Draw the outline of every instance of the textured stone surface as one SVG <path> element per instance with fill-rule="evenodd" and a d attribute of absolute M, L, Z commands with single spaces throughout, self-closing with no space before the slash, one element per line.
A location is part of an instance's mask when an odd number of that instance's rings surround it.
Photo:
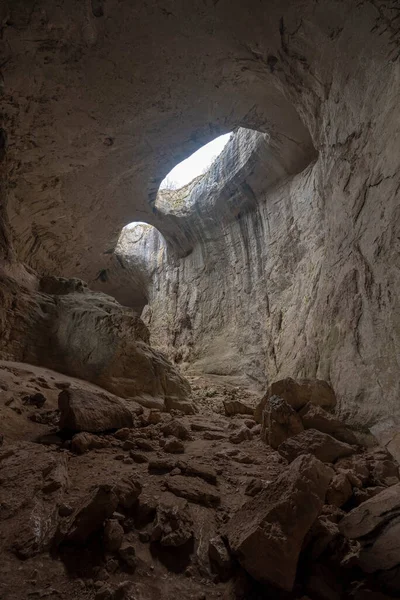
<path fill-rule="evenodd" d="M 60 427 L 71 431 L 102 432 L 114 429 L 133 426 L 132 414 L 130 412 L 118 398 L 99 391 L 97 394 L 84 389 L 74 388 L 70 387 L 60 393 L 58 400 L 60 415 Z"/>
<path fill-rule="evenodd" d="M 256 408 L 255 413 L 255 417 L 258 422 L 261 422 L 262 413 L 266 405 L 271 397 L 276 396 L 280 397 L 296 411 L 302 409 L 306 404 L 310 404 L 327 408 L 334 408 L 336 404 L 336 398 L 333 390 L 329 384 L 325 381 L 315 379 L 305 380 L 295 380 L 292 378 L 285 379 L 276 381 L 271 384 Z"/>
<path fill-rule="evenodd" d="M 294 409 L 281 398 L 277 396 L 272 396 L 266 404 L 262 414 L 262 423 L 261 436 L 263 440 L 275 449 L 288 438 L 304 430 L 301 418 Z"/>
<path fill-rule="evenodd" d="M 385 490 L 371 498 L 353 510 L 344 517 L 339 526 L 342 533 L 352 539 L 357 539 L 366 536 L 392 519 L 400 516 L 400 483 Z"/>
<path fill-rule="evenodd" d="M 315 429 L 333 436 L 342 441 L 349 444 L 357 444 L 357 439 L 353 432 L 344 426 L 344 424 L 333 415 L 320 407 L 309 402 L 299 413 L 300 416 L 305 429 Z"/>
<path fill-rule="evenodd" d="M 231 549 L 237 556 L 242 566 L 255 578 L 264 583 L 268 582 L 289 591 L 293 586 L 299 553 L 305 536 L 317 517 L 324 503 L 325 496 L 332 474 L 330 469 L 313 457 L 301 456 L 293 462 L 283 474 L 238 511 L 227 526 L 227 533 Z"/>
<path fill-rule="evenodd" d="M 192 410 L 189 402 L 190 388 L 188 383 L 161 353 L 155 351 L 148 345 L 149 335 L 146 326 L 132 310 L 121 306 L 112 298 L 104 294 L 87 291 L 54 296 L 36 292 L 34 276 L 21 287 L 21 279 L 0 276 L 0 358 L 37 364 L 98 384 L 114 394 L 127 398 L 136 398 L 139 402 L 143 396 L 155 399 L 162 408 L 169 410 L 177 405 L 186 411 Z"/>

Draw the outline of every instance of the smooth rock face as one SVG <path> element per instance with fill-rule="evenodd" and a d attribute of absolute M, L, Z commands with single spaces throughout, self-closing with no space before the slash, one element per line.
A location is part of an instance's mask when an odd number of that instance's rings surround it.
<path fill-rule="evenodd" d="M 317 517 L 324 503 L 326 493 L 332 474 L 331 470 L 313 456 L 299 456 L 280 477 L 241 508 L 226 526 L 230 547 L 243 567 L 258 581 L 273 584 L 289 592 L 293 586 L 299 553 L 305 536 Z"/>
<path fill-rule="evenodd" d="M 60 427 L 70 431 L 102 432 L 125 427 L 132 427 L 133 423 L 132 415 L 119 399 L 103 392 L 97 394 L 78 388 L 69 388 L 62 391 L 59 395 L 58 401 L 60 413 Z"/>
<path fill-rule="evenodd" d="M 268 400 L 262 413 L 261 436 L 263 440 L 275 449 L 289 437 L 293 436 L 300 432 L 304 429 L 301 418 L 291 406 L 281 398 L 277 396 L 271 396 Z"/>
<path fill-rule="evenodd" d="M 293 437 L 289 438 L 279 446 L 278 450 L 280 454 L 290 462 L 302 454 L 312 454 L 317 458 L 323 462 L 331 463 L 335 462 L 338 458 L 347 457 L 356 452 L 355 448 L 336 439 L 331 436 L 312 429 L 308 429 L 300 433 Z"/>

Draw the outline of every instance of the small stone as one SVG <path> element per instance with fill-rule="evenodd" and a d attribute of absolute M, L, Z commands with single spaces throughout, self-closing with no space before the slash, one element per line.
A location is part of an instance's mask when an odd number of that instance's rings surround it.
<path fill-rule="evenodd" d="M 166 458 L 154 459 L 149 462 L 148 467 L 149 472 L 160 473 L 160 474 L 165 473 L 171 471 L 175 468 L 177 463 L 175 459 L 164 457 Z"/>
<path fill-rule="evenodd" d="M 225 439 L 228 437 L 225 433 L 222 433 L 214 431 L 205 431 L 203 434 L 203 439 L 213 441 Z"/>
<path fill-rule="evenodd" d="M 150 409 L 149 416 L 148 414 L 147 420 L 148 424 L 156 425 L 162 421 L 162 413 L 158 410 L 154 409 Z"/>
<path fill-rule="evenodd" d="M 136 451 L 132 451 L 131 450 L 130 455 L 134 462 L 140 464 L 149 462 L 149 457 L 144 454 Z"/>
<path fill-rule="evenodd" d="M 242 426 L 242 427 L 233 433 L 229 436 L 229 440 L 231 443 L 238 444 L 246 440 L 251 440 L 253 436 L 251 430 L 249 430 L 246 426 Z"/>
<path fill-rule="evenodd" d="M 104 543 L 105 549 L 111 552 L 117 551 L 121 546 L 124 534 L 124 531 L 122 527 L 116 519 L 110 519 L 105 523 L 104 534 Z"/>
<path fill-rule="evenodd" d="M 126 509 L 132 508 L 136 503 L 140 495 L 142 490 L 142 486 L 140 482 L 136 479 L 122 478 L 124 479 L 119 480 L 115 488 L 115 492 L 117 496 L 119 505 Z"/>
<path fill-rule="evenodd" d="M 136 444 L 137 448 L 138 448 L 145 451 L 155 451 L 156 449 L 155 444 L 146 439 L 142 438 L 138 438 L 135 440 Z"/>
<path fill-rule="evenodd" d="M 133 464 L 134 462 L 132 458 L 130 457 L 125 457 L 123 460 L 124 464 Z"/>
<path fill-rule="evenodd" d="M 226 581 L 232 575 L 233 567 L 233 562 L 226 546 L 221 536 L 213 537 L 209 542 L 208 553 L 212 569 L 217 573 L 222 581 Z"/>
<path fill-rule="evenodd" d="M 138 537 L 139 535 L 139 540 L 143 543 L 148 543 L 150 540 L 150 536 L 149 532 L 145 531 L 139 531 Z"/>
<path fill-rule="evenodd" d="M 162 426 L 161 430 L 164 436 L 172 436 L 181 440 L 190 440 L 191 438 L 190 432 L 188 428 L 182 423 L 178 419 L 174 419 Z"/>
<path fill-rule="evenodd" d="M 72 437 L 71 443 L 71 450 L 78 454 L 82 454 L 90 450 L 95 449 L 99 449 L 104 448 L 108 446 L 107 440 L 101 438 L 93 434 L 85 432 L 81 432 Z"/>
<path fill-rule="evenodd" d="M 262 482 L 261 480 L 256 478 L 251 478 L 253 479 L 250 479 L 246 486 L 245 490 L 245 494 L 252 497 L 259 493 L 263 488 Z"/>
<path fill-rule="evenodd" d="M 123 441 L 127 440 L 131 433 L 131 429 L 126 427 L 118 430 L 114 433 L 114 437 L 119 440 Z"/>
<path fill-rule="evenodd" d="M 32 406 L 36 406 L 38 409 L 42 408 L 46 401 L 46 397 L 43 394 L 39 393 L 34 393 L 36 394 L 25 396 L 22 400 L 23 404 Z"/>
<path fill-rule="evenodd" d="M 336 506 L 340 508 L 351 498 L 353 492 L 352 487 L 346 475 L 342 473 L 337 473 L 331 481 L 327 491 L 326 499 L 326 503 L 330 505 Z"/>
<path fill-rule="evenodd" d="M 66 517 L 70 516 L 73 512 L 73 509 L 70 505 L 66 504 L 61 504 L 58 511 L 60 516 L 62 517 Z"/>
<path fill-rule="evenodd" d="M 136 448 L 136 444 L 135 441 L 131 440 L 126 440 L 121 448 L 126 451 L 132 450 Z"/>
<path fill-rule="evenodd" d="M 137 562 L 136 558 L 136 554 L 134 546 L 130 543 L 125 541 L 122 544 L 118 552 L 121 559 L 129 570 L 132 573 L 136 568 Z"/>
<path fill-rule="evenodd" d="M 184 453 L 185 450 L 184 445 L 179 439 L 175 438 L 169 438 L 166 442 L 164 446 L 164 450 L 165 452 L 173 454 Z"/>
<path fill-rule="evenodd" d="M 254 410 L 253 408 L 238 400 L 224 400 L 223 403 L 226 416 L 234 416 L 239 414 L 246 415 L 254 415 Z"/>

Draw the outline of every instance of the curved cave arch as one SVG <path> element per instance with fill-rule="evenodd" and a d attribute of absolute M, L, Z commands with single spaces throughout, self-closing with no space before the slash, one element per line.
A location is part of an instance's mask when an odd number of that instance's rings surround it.
<path fill-rule="evenodd" d="M 98 275 L 96 288 L 116 298 L 121 305 L 131 307 L 140 315 L 149 301 L 151 282 L 157 259 L 167 249 L 167 245 L 162 235 L 154 226 L 142 221 L 137 221 L 128 224 L 123 228 L 119 236 L 118 241 L 110 259 L 109 266 Z"/>

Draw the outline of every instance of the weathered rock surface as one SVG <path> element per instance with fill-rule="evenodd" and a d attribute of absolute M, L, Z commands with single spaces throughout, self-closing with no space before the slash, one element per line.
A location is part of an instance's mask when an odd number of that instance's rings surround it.
<path fill-rule="evenodd" d="M 69 520 L 68 525 L 64 524 L 60 536 L 60 541 L 77 544 L 86 544 L 90 536 L 97 531 L 101 529 L 106 519 L 110 518 L 117 507 L 118 503 L 118 498 L 111 486 L 107 485 L 101 485 L 94 490 L 91 495 L 87 497 L 75 511 Z"/>
<path fill-rule="evenodd" d="M 283 399 L 276 396 L 271 396 L 268 400 L 262 413 L 261 434 L 262 439 L 273 448 L 277 449 L 279 445 L 289 437 L 293 436 L 300 432 L 304 429 L 301 418 L 293 408 Z"/>
<path fill-rule="evenodd" d="M 313 456 L 299 456 L 279 478 L 246 504 L 235 515 L 227 526 L 227 531 L 230 547 L 243 567 L 258 581 L 271 583 L 285 590 L 291 591 L 294 582 L 299 554 L 305 536 L 317 517 L 324 503 L 325 495 L 332 476 L 331 470 Z"/>
<path fill-rule="evenodd" d="M 336 404 L 336 397 L 332 388 L 326 381 L 318 380 L 295 380 L 291 378 L 287 378 L 272 383 L 256 408 L 255 413 L 256 420 L 261 424 L 262 415 L 264 408 L 271 397 L 276 396 L 280 397 L 296 411 L 300 410 L 308 403 L 325 408 L 334 408 Z"/>
<path fill-rule="evenodd" d="M 216 489 L 211 485 L 202 480 L 197 477 L 187 477 L 180 475 L 175 475 L 177 476 L 167 478 L 165 482 L 167 489 L 177 496 L 187 499 L 188 501 L 206 506 L 218 506 L 221 500 L 220 495 Z"/>
<path fill-rule="evenodd" d="M 304 408 L 300 410 L 299 415 L 300 416 L 305 429 L 315 429 L 328 434 L 348 444 L 357 444 L 357 439 L 353 432 L 348 429 L 344 424 L 333 415 L 329 413 L 319 406 L 311 403 L 308 403 Z"/>
<path fill-rule="evenodd" d="M 156 518 L 153 524 L 151 535 L 151 541 L 158 541 L 162 546 L 178 547 L 187 543 L 193 537 L 193 521 L 189 513 L 187 502 L 183 501 L 180 504 L 178 501 L 174 503 L 165 503 L 161 504 L 157 507 Z"/>
<path fill-rule="evenodd" d="M 346 515 L 340 523 L 339 527 L 342 533 L 351 539 L 358 539 L 366 536 L 370 534 L 376 529 L 384 525 L 393 518 L 400 516 L 400 483 L 387 489 L 366 501 Z"/>
<path fill-rule="evenodd" d="M 66 456 L 60 455 L 55 455 L 47 448 L 33 443 L 23 443 L 14 445 L 2 451 L 0 456 L 1 474 L 1 489 L 0 538 L 5 547 L 12 550 L 21 558 L 26 559 L 49 549 L 53 541 L 59 523 L 58 504 L 69 484 Z"/>
<path fill-rule="evenodd" d="M 292 437 L 281 443 L 278 449 L 279 453 L 290 462 L 302 454 L 312 454 L 317 458 L 323 462 L 334 463 L 337 459 L 348 456 L 355 453 L 356 449 L 348 444 L 343 443 L 329 435 L 325 434 L 313 429 L 308 429 Z"/>
<path fill-rule="evenodd" d="M 119 397 L 140 399 L 145 396 L 158 400 L 158 406 L 165 410 L 176 408 L 189 413 L 194 410 L 189 400 L 190 388 L 188 383 L 162 354 L 149 347 L 149 332 L 144 324 L 132 310 L 120 305 L 112 298 L 103 294 L 89 291 L 53 296 L 37 292 L 35 288 L 35 278 L 32 274 L 28 283 L 24 280 L 22 285 L 13 278 L 0 274 L 0 291 L 2 308 L 7 318 L 1 321 L 0 340 L 0 358 L 38 364 L 99 385 Z M 18 305 L 13 309 L 14 298 L 18 296 Z"/>

